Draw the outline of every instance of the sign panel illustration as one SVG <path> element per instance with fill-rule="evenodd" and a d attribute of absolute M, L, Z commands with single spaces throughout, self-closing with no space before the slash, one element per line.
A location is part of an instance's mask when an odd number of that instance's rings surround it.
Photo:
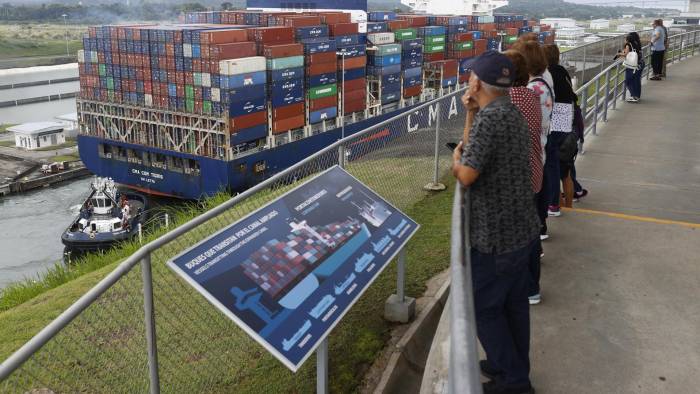
<path fill-rule="evenodd" d="M 296 371 L 382 270 L 418 229 L 418 224 L 392 206 L 340 167 L 335 166 L 213 235 L 168 262 L 170 267 L 289 368 Z"/>

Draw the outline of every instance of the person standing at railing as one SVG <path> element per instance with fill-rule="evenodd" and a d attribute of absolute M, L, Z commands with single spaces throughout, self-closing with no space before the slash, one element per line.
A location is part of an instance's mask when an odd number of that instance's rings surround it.
<path fill-rule="evenodd" d="M 637 68 L 631 68 L 625 65 L 625 85 L 629 92 L 629 97 L 625 100 L 628 102 L 635 103 L 639 102 L 641 95 L 641 84 L 642 72 L 645 66 L 644 62 L 644 58 L 642 54 L 642 47 L 639 35 L 635 32 L 629 32 L 625 38 L 625 45 L 621 52 L 620 51 L 616 57 L 617 58 L 625 59 L 630 52 L 636 52 L 638 56 Z"/>
<path fill-rule="evenodd" d="M 666 47 L 665 45 L 666 37 L 665 29 L 659 25 L 658 20 L 656 20 L 651 24 L 654 28 L 651 39 L 651 61 L 654 75 L 649 80 L 661 80 L 662 73 L 662 69 Z"/>
<path fill-rule="evenodd" d="M 668 29 L 664 26 L 663 21 L 662 19 L 657 19 L 657 23 L 663 28 L 664 32 L 664 38 L 665 36 L 664 44 L 665 48 L 669 49 L 669 44 Z M 666 76 L 666 52 L 665 50 L 664 55 L 664 56 L 662 60 L 662 68 L 661 75 L 664 79 Z"/>
<path fill-rule="evenodd" d="M 527 88 L 529 77 L 526 60 L 520 52 L 511 49 L 504 52 L 514 65 L 515 73 L 513 86 L 510 90 L 510 99 L 527 121 L 530 137 L 530 170 L 534 203 L 536 210 L 546 213 L 546 204 L 541 204 L 540 201 L 545 201 L 543 189 L 543 171 L 542 148 L 540 139 L 542 116 L 539 99 L 533 91 Z M 528 267 L 530 275 L 530 283 L 529 298 L 530 304 L 536 304 L 541 301 L 540 290 L 540 274 L 542 250 L 541 240 L 537 239 L 537 244 L 530 256 Z"/>
<path fill-rule="evenodd" d="M 492 379 L 483 385 L 484 394 L 533 393 L 529 377 L 529 310 L 528 299 L 529 281 L 528 260 L 537 242 L 540 225 L 532 199 L 532 186 L 529 163 L 530 140 L 527 122 L 508 96 L 515 72 L 512 62 L 506 56 L 495 51 L 489 51 L 469 62 L 470 71 L 469 88 L 463 100 L 468 111 L 467 125 L 464 138 L 453 152 L 453 174 L 463 186 L 470 188 L 470 205 L 464 208 L 468 211 L 469 239 L 477 334 L 488 358 L 480 363 L 482 374 Z"/>

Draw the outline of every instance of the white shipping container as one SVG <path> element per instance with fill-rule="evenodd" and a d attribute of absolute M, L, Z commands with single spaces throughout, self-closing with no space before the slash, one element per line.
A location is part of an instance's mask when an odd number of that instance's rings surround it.
<path fill-rule="evenodd" d="M 196 86 L 201 86 L 201 73 L 197 72 L 194 72 L 192 73 L 193 77 L 193 85 Z"/>
<path fill-rule="evenodd" d="M 97 63 L 98 61 L 97 51 L 90 51 L 90 62 L 93 63 Z"/>
<path fill-rule="evenodd" d="M 219 63 L 226 63 L 226 67 L 227 73 L 224 75 L 234 75 L 253 72 L 262 71 L 266 71 L 266 61 L 265 57 L 261 56 L 255 56 L 244 58 L 223 60 L 223 61 Z M 220 72 L 223 74 L 225 72 Z"/>
<path fill-rule="evenodd" d="M 144 94 L 144 97 L 145 105 L 150 107 L 153 106 L 152 94 Z"/>
<path fill-rule="evenodd" d="M 183 53 L 184 57 L 189 58 L 193 57 L 192 56 L 192 48 L 191 44 L 189 44 L 185 43 L 184 45 L 183 43 Z"/>
<path fill-rule="evenodd" d="M 211 88 L 211 100 L 214 102 L 220 102 L 220 89 L 218 88 Z"/>
<path fill-rule="evenodd" d="M 395 36 L 393 32 L 384 32 L 380 33 L 373 33 L 367 34 L 367 41 L 375 45 L 386 44 L 394 43 L 395 39 Z"/>
<path fill-rule="evenodd" d="M 78 62 L 79 63 L 85 63 L 85 51 L 83 50 L 78 50 L 77 54 Z"/>
<path fill-rule="evenodd" d="M 202 73 L 201 78 L 203 88 L 204 87 L 211 87 L 211 74 L 209 73 Z"/>

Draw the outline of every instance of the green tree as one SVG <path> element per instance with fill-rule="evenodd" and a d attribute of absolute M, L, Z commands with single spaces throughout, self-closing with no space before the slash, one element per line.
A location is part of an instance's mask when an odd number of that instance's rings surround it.
<path fill-rule="evenodd" d="M 233 7 L 232 3 L 230 2 L 223 2 L 221 5 L 221 9 L 227 11 L 227 10 L 231 10 Z"/>

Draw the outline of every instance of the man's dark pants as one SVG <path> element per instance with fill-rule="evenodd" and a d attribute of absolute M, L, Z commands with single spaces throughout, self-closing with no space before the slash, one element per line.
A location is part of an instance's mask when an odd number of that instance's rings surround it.
<path fill-rule="evenodd" d="M 663 63 L 665 51 L 652 51 L 651 54 L 651 62 L 653 70 L 653 75 L 658 76 L 662 74 Z"/>
<path fill-rule="evenodd" d="M 528 294 L 530 285 L 530 274 L 528 270 L 528 263 L 537 242 L 534 240 L 525 247 L 510 253 L 498 255 L 482 253 L 475 249 L 470 249 L 477 330 L 478 337 L 486 353 L 488 362 L 493 369 L 501 372 L 500 378 L 503 384 L 510 386 L 523 386 L 529 384 L 529 349 L 530 327 Z"/>

